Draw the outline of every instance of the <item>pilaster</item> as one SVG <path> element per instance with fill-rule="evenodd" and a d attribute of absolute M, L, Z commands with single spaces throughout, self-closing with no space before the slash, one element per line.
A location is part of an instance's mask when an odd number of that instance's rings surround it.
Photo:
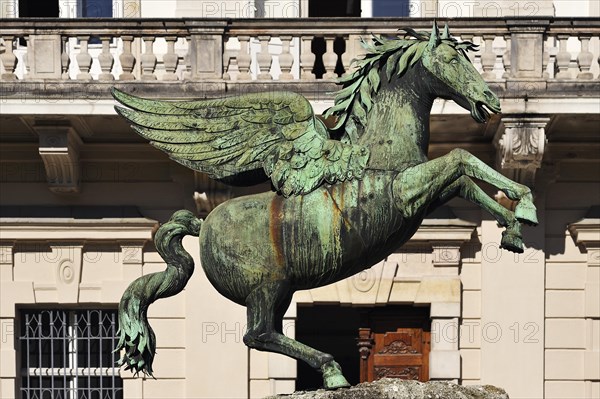
<path fill-rule="evenodd" d="M 593 397 L 587 388 L 595 381 L 600 380 L 600 342 L 598 338 L 600 330 L 600 207 L 595 206 L 590 209 L 585 218 L 569 226 L 569 231 L 577 245 L 583 250 L 587 252 L 587 266 L 585 282 L 584 295 L 585 339 L 585 350 L 583 354 L 583 375 L 587 392 L 586 398 Z"/>
<path fill-rule="evenodd" d="M 518 254 L 499 248 L 502 232 L 495 219 L 483 219 L 481 227 L 481 301 L 480 306 L 473 318 L 481 314 L 480 324 L 475 320 L 467 325 L 463 325 L 470 339 L 475 333 L 480 340 L 479 374 L 469 377 L 475 379 L 480 378 L 480 383 L 501 386 L 514 397 L 531 399 L 544 397 L 545 311 L 545 216 L 544 203 L 537 202 L 540 224 L 535 228 L 523 226 L 524 253 Z M 476 343 L 472 342 L 470 346 L 477 347 Z"/>
<path fill-rule="evenodd" d="M 432 302 L 430 310 L 431 324 L 431 348 L 429 356 L 429 375 L 431 380 L 448 380 L 457 382 L 461 375 L 461 357 L 459 349 L 459 317 L 461 317 L 461 305 L 460 298 L 456 301 Z M 433 254 L 432 262 L 437 274 L 442 273 L 450 278 L 458 280 L 461 258 L 460 247 L 464 242 L 454 241 L 456 242 L 432 242 Z"/>

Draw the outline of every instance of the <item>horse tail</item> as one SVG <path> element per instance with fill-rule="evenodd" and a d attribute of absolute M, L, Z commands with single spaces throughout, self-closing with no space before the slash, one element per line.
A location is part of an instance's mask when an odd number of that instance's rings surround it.
<path fill-rule="evenodd" d="M 148 306 L 158 299 L 173 296 L 182 291 L 194 271 L 194 262 L 189 253 L 185 251 L 182 245 L 182 240 L 185 235 L 199 236 L 202 220 L 197 218 L 190 212 L 186 210 L 181 210 L 174 213 L 168 222 L 162 225 L 157 231 L 154 238 L 155 245 L 159 253 L 167 264 L 166 270 L 143 276 L 133 281 L 124 292 L 119 305 L 119 339 L 115 352 L 125 349 L 125 353 L 117 363 L 120 366 L 125 365 L 126 370 L 131 369 L 137 375 L 140 371 L 146 375 L 153 376 L 152 364 L 155 353 L 156 345 L 155 335 L 147 319 Z"/>

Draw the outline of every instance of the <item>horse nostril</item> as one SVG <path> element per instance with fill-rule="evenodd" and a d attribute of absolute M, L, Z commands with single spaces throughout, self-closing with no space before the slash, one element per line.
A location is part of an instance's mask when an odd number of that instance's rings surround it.
<path fill-rule="evenodd" d="M 494 107 L 500 107 L 500 103 L 498 97 L 492 91 L 488 89 L 489 90 L 485 90 L 483 94 L 486 101 L 487 105 Z"/>

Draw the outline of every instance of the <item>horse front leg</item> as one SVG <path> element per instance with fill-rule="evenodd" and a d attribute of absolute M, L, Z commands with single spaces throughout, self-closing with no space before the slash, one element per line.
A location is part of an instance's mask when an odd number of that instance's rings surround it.
<path fill-rule="evenodd" d="M 514 214 L 519 221 L 528 225 L 536 226 L 538 223 L 536 208 L 533 202 L 533 195 L 530 189 L 526 186 L 515 182 L 501 174 L 467 151 L 460 149 L 454 149 L 446 157 L 452 158 L 448 161 L 459 169 L 466 175 L 486 182 L 494 186 L 502 191 L 512 200 L 519 201 L 515 209 Z"/>
<path fill-rule="evenodd" d="M 446 155 L 431 161 L 408 168 L 400 176 L 400 186 L 411 186 L 411 190 L 419 190 L 423 187 L 428 187 L 433 191 L 429 199 L 432 200 L 440 194 L 442 188 L 464 175 L 487 182 L 502 191 L 512 200 L 518 201 L 514 214 L 517 220 L 528 225 L 537 225 L 538 221 L 531 191 L 528 187 L 510 180 L 465 150 L 455 149 Z"/>
<path fill-rule="evenodd" d="M 398 207 L 406 218 L 411 218 L 445 202 L 454 196 L 458 195 L 471 201 L 491 213 L 506 230 L 503 234 L 501 247 L 514 252 L 523 252 L 523 246 L 519 221 L 529 224 L 537 224 L 537 219 L 530 189 L 503 176 L 469 153 L 463 150 L 457 149 L 442 157 L 405 169 L 394 181 L 394 198 L 399 202 Z M 504 208 L 490 197 L 470 179 L 476 178 L 492 184 L 504 192 L 509 198 L 519 201 L 514 213 Z"/>
<path fill-rule="evenodd" d="M 467 176 L 463 175 L 442 190 L 439 196 L 429 207 L 430 211 L 444 204 L 448 201 L 456 196 L 463 198 L 483 208 L 495 218 L 501 226 L 506 227 L 506 229 L 502 234 L 501 247 L 513 252 L 523 253 L 523 245 L 520 222 L 515 218 L 514 213 L 502 206 L 485 193 L 484 191 Z"/>

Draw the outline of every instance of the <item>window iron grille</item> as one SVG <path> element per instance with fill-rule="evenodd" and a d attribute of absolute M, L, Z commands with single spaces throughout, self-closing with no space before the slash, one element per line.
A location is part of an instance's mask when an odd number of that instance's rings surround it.
<path fill-rule="evenodd" d="M 21 398 L 29 399 L 123 399 L 123 385 L 119 369 L 115 364 L 119 354 L 113 353 L 117 340 L 117 312 L 113 310 L 31 310 L 27 309 L 20 312 L 20 333 L 19 340 L 21 356 Z"/>

